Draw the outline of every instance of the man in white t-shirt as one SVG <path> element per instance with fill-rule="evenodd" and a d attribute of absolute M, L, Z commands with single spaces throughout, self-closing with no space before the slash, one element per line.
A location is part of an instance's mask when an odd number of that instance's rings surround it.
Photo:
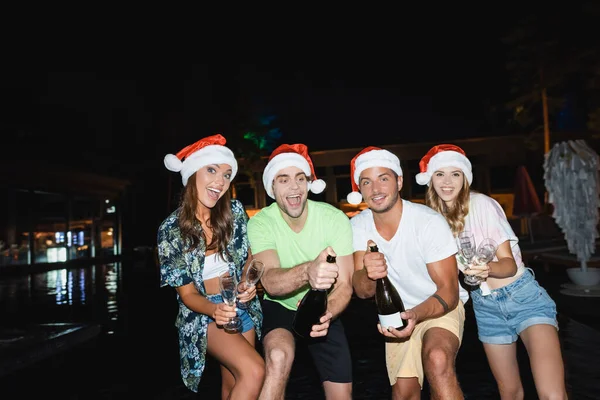
<path fill-rule="evenodd" d="M 399 158 L 389 151 L 374 147 L 366 147 L 351 160 L 352 193 L 348 195 L 348 203 L 359 204 L 363 198 L 369 207 L 351 219 L 353 238 L 355 271 L 353 275 L 353 286 L 358 298 L 372 298 L 375 294 L 377 280 L 387 275 L 401 297 L 406 310 L 400 317 L 409 323 L 403 330 L 378 325 L 379 332 L 389 338 L 386 342 L 386 363 L 394 399 L 419 399 L 425 376 L 428 381 L 433 398 L 458 400 L 464 398 L 456 377 L 455 360 L 462 338 L 464 323 L 464 304 L 468 299 L 468 293 L 458 284 L 458 270 L 455 258 L 457 246 L 448 224 L 442 215 L 423 205 L 403 200 L 400 196 L 403 180 Z M 376 244 L 379 251 L 374 253 L 368 249 Z"/>

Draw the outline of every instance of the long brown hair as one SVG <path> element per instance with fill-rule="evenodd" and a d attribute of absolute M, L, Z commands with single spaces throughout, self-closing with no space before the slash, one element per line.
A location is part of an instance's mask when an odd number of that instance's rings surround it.
<path fill-rule="evenodd" d="M 469 213 L 470 186 L 464 174 L 463 185 L 458 195 L 451 208 L 448 208 L 446 204 L 439 196 L 435 190 L 431 182 L 427 189 L 425 197 L 425 204 L 436 211 L 444 215 L 454 235 L 457 236 L 464 228 L 466 215 Z"/>
<path fill-rule="evenodd" d="M 201 239 L 205 242 L 206 246 L 206 250 L 216 250 L 220 254 L 225 254 L 229 258 L 230 255 L 227 249 L 227 245 L 231 238 L 233 231 L 233 216 L 231 210 L 230 190 L 229 190 L 219 199 L 214 207 L 210 211 L 209 227 L 212 231 L 212 239 L 210 243 L 206 243 L 206 237 L 204 233 L 204 228 L 196 216 L 199 199 L 196 184 L 196 172 L 189 177 L 188 182 L 182 192 L 180 201 L 179 224 L 180 231 L 183 238 L 186 243 L 188 251 L 192 251 L 199 246 Z"/>

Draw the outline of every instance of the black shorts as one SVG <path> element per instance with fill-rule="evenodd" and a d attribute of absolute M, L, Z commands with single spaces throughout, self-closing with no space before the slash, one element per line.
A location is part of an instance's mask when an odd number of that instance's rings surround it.
<path fill-rule="evenodd" d="M 269 332 L 277 328 L 282 328 L 291 332 L 297 340 L 298 343 L 305 342 L 311 354 L 314 363 L 317 369 L 321 382 L 326 381 L 340 383 L 348 383 L 352 382 L 352 362 L 349 347 L 342 323 L 339 318 L 335 319 L 329 326 L 328 334 L 323 338 L 317 338 L 301 339 L 294 332 L 292 326 L 295 314 L 295 312 L 286 308 L 274 301 L 264 300 L 262 305 L 263 313 L 263 328 L 262 326 L 263 337 L 266 337 Z"/>

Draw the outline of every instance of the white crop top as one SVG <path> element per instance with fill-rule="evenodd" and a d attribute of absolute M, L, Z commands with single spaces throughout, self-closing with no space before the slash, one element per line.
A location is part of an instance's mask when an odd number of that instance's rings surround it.
<path fill-rule="evenodd" d="M 223 257 L 217 257 L 218 253 L 214 253 L 205 257 L 203 273 L 203 280 L 211 279 L 219 276 L 228 271 L 229 267 L 227 262 L 224 261 Z"/>

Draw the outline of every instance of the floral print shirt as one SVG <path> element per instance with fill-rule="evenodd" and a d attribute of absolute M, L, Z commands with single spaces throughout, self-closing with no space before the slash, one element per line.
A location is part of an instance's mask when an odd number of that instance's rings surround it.
<path fill-rule="evenodd" d="M 205 244 L 202 240 L 200 244 L 194 251 L 188 251 L 181 235 L 178 222 L 179 208 L 163 221 L 158 230 L 158 251 L 160 266 L 160 286 L 166 286 L 179 287 L 193 282 L 200 295 L 207 296 L 202 278 L 205 258 Z M 186 307 L 177 293 L 179 309 L 175 324 L 179 333 L 180 361 L 181 373 L 184 384 L 191 390 L 196 392 L 204 369 L 207 346 L 207 330 L 209 322 L 209 316 L 195 312 Z M 248 217 L 241 202 L 232 198 L 233 230 L 233 236 L 227 248 L 233 259 L 229 263 L 229 273 L 239 280 L 248 257 L 250 247 L 247 232 Z M 250 304 L 248 312 L 252 320 L 259 339 L 261 338 L 262 312 L 258 297 L 254 297 Z"/>

